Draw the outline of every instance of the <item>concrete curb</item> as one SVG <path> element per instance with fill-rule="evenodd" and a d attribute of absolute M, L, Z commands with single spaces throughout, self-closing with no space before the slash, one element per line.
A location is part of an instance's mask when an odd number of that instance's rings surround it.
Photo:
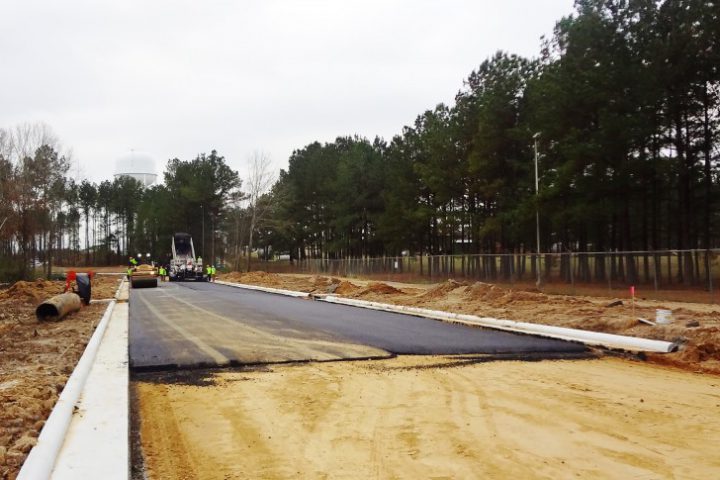
<path fill-rule="evenodd" d="M 299 298 L 309 298 L 310 294 L 308 293 L 274 288 L 268 287 L 263 287 L 252 285 L 229 282 L 221 281 L 215 281 L 214 283 L 222 285 L 253 290 L 260 291 L 294 297 Z"/>
<path fill-rule="evenodd" d="M 118 303 L 115 308 L 83 390 L 50 478 L 54 480 L 70 480 L 82 478 L 100 478 L 110 480 L 127 480 L 129 476 L 130 457 L 129 440 L 129 384 L 128 361 L 128 303 Z"/>
<path fill-rule="evenodd" d="M 677 343 L 656 340 L 553 326 L 541 324 L 537 324 L 463 314 L 452 313 L 415 307 L 403 306 L 338 297 L 333 295 L 315 295 L 316 300 L 327 302 L 396 313 L 401 313 L 425 317 L 447 322 L 477 327 L 481 327 L 577 342 L 589 345 L 635 352 L 646 352 L 667 353 L 677 350 Z"/>
<path fill-rule="evenodd" d="M 127 304 L 119 305 L 114 299 L 109 304 L 60 396 L 39 436 L 37 444 L 31 451 L 18 475 L 18 479 L 41 480 L 52 478 L 129 478 L 128 409 L 127 321 L 128 313 Z M 123 281 L 116 292 L 116 298 L 120 298 L 123 290 L 127 290 L 127 283 Z"/>

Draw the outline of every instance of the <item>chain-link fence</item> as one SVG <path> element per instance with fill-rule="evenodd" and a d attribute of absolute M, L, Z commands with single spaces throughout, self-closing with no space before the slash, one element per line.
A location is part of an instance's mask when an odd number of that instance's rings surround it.
<path fill-rule="evenodd" d="M 670 289 L 697 290 L 712 293 L 720 275 L 719 249 L 704 250 L 681 250 L 606 252 L 562 252 L 544 253 L 540 255 L 540 272 L 538 272 L 538 255 L 533 253 L 409 256 L 353 259 L 314 259 L 269 261 L 253 264 L 253 268 L 278 273 L 302 273 L 349 277 L 359 277 L 398 282 L 436 282 L 449 279 L 507 284 L 536 284 L 539 277 L 543 285 L 559 287 L 594 286 L 611 290 L 634 285 L 657 291 Z"/>

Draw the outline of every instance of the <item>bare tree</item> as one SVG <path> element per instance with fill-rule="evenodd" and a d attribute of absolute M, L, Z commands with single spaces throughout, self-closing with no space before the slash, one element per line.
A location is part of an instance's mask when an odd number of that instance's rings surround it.
<path fill-rule="evenodd" d="M 0 154 L 15 164 L 21 162 L 26 158 L 33 157 L 38 148 L 42 146 L 47 146 L 52 148 L 57 151 L 60 151 L 60 143 L 58 138 L 49 125 L 40 122 L 38 123 L 26 123 L 17 125 L 13 128 L 0 130 Z"/>
<path fill-rule="evenodd" d="M 247 265 L 248 272 L 251 267 L 251 255 L 253 243 L 253 235 L 255 230 L 262 222 L 271 204 L 266 195 L 275 181 L 275 174 L 271 169 L 271 161 L 269 156 L 263 152 L 255 151 L 249 159 L 250 167 L 249 177 L 247 182 L 249 229 Z"/>
<path fill-rule="evenodd" d="M 6 129 L 0 129 L 0 198 L 2 205 L 0 209 L 0 219 L 7 218 L 9 229 L 3 236 L 11 240 L 4 250 L 13 250 L 13 243 L 22 255 L 20 267 L 20 276 L 25 277 L 31 259 L 35 261 L 37 245 L 47 250 L 48 258 L 48 274 L 51 267 L 53 242 L 57 233 L 55 224 L 63 202 L 62 193 L 67 167 L 67 158 L 58 153 L 60 147 L 58 139 L 49 126 L 43 123 L 25 123 Z M 32 257 L 28 254 L 32 247 Z"/>

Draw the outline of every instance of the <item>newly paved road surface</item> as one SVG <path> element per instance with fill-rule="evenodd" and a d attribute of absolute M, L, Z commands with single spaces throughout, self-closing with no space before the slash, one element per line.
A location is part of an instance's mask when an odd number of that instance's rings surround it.
<path fill-rule="evenodd" d="M 580 353 L 586 350 L 582 345 L 556 340 L 451 324 L 423 318 L 308 300 L 214 284 L 189 282 L 185 283 L 164 283 L 158 288 L 130 290 L 130 364 L 134 370 L 200 366 L 383 357 L 393 354 L 548 353 Z"/>

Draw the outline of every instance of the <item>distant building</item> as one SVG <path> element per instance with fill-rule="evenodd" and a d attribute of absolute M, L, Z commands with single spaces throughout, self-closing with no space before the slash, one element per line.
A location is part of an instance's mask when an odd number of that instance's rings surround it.
<path fill-rule="evenodd" d="M 148 153 L 132 150 L 117 159 L 116 164 L 114 177 L 117 178 L 122 176 L 126 176 L 134 178 L 140 182 L 146 187 L 150 186 L 157 181 L 156 164 L 155 159 Z"/>

